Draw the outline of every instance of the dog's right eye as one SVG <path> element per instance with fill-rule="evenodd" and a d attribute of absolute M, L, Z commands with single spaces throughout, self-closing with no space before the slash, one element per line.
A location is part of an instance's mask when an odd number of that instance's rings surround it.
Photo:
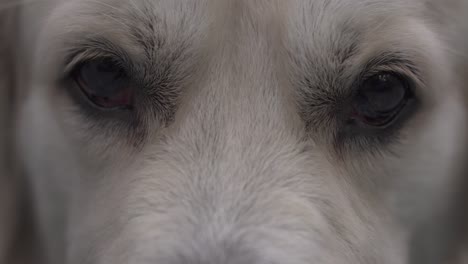
<path fill-rule="evenodd" d="M 124 69 L 113 60 L 109 58 L 104 58 L 86 62 L 77 67 L 73 73 L 73 77 L 82 94 L 94 105 L 103 109 L 132 109 L 133 103 L 133 90 L 127 74 Z"/>

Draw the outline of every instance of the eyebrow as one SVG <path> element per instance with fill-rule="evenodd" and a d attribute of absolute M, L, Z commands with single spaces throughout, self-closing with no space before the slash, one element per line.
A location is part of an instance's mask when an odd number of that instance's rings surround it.
<path fill-rule="evenodd" d="M 351 59 L 357 54 L 359 49 L 359 42 L 354 40 L 345 45 L 347 46 L 346 47 L 336 50 L 335 50 L 334 54 L 335 56 L 341 64 L 343 64 L 347 61 Z"/>

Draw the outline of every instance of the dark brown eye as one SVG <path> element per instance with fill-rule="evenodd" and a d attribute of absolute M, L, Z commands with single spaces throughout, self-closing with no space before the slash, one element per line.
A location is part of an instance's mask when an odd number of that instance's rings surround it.
<path fill-rule="evenodd" d="M 370 126 L 377 127 L 384 127 L 390 124 L 398 117 L 400 113 L 406 106 L 411 96 L 411 92 L 407 81 L 400 77 L 390 73 L 376 74 L 364 81 L 356 95 L 353 102 L 353 112 L 352 117 L 353 119 Z"/>
<path fill-rule="evenodd" d="M 92 103 L 101 108 L 110 109 L 131 109 L 133 101 L 133 91 L 126 73 L 114 60 L 107 58 L 87 62 L 78 67 L 74 74 L 74 78 L 82 92 Z"/>

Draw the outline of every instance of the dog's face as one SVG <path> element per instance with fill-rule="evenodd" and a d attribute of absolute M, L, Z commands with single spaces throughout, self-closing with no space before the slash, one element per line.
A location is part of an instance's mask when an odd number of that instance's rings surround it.
<path fill-rule="evenodd" d="M 23 7 L 21 21 L 32 26 L 20 36 L 24 66 L 17 82 L 26 91 L 18 122 L 20 150 L 32 188 L 44 249 L 51 263 L 218 264 L 405 263 L 408 252 L 408 225 L 427 210 L 422 205 L 436 206 L 441 197 L 432 192 L 434 186 L 440 189 L 449 184 L 463 134 L 463 113 L 461 92 L 444 41 L 426 15 L 424 2 L 397 0 L 319 1 L 137 0 L 49 0 L 47 5 Z M 432 195 L 422 204 L 415 192 L 428 189 Z"/>

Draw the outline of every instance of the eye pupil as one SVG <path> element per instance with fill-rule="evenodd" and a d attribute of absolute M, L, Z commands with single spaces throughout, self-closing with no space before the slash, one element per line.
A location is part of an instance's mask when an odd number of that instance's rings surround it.
<path fill-rule="evenodd" d="M 107 108 L 131 108 L 133 92 L 130 86 L 129 78 L 123 69 L 111 59 L 100 59 L 102 60 L 91 61 L 84 64 L 79 67 L 75 75 L 75 79 L 82 91 L 88 98 L 91 102 L 100 107 Z"/>
<path fill-rule="evenodd" d="M 363 83 L 354 100 L 354 117 L 364 123 L 374 126 L 385 126 L 393 120 L 404 106 L 406 102 L 408 92 L 408 88 L 405 82 L 400 78 L 391 74 L 379 74 L 369 78 Z"/>

